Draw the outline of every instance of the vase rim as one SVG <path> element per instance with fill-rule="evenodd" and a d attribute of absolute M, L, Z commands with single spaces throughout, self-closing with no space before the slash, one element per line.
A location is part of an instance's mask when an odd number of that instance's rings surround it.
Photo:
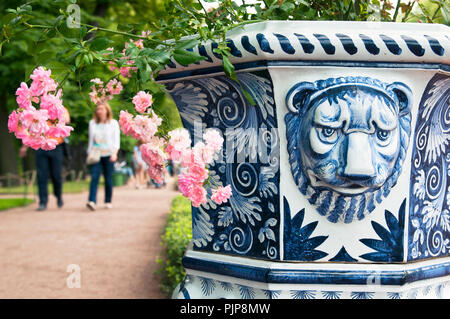
<path fill-rule="evenodd" d="M 440 24 L 405 23 L 389 22 L 327 21 L 277 21 L 273 20 L 249 24 L 236 28 L 227 33 L 228 46 L 230 50 L 230 59 L 233 64 L 247 64 L 278 61 L 298 62 L 313 61 L 317 63 L 321 61 L 328 62 L 359 63 L 363 62 L 382 63 L 436 64 L 436 68 L 450 73 L 450 27 Z M 214 52 L 217 43 L 210 41 L 206 41 L 193 48 L 194 52 L 205 57 L 205 60 L 187 66 L 183 66 L 173 59 L 166 69 L 161 71 L 161 75 L 185 72 L 178 77 L 185 77 L 187 71 L 196 70 L 211 69 L 216 74 L 224 71 L 212 69 L 222 66 L 221 57 Z"/>
<path fill-rule="evenodd" d="M 239 33 L 243 30 L 248 31 L 252 29 L 262 29 L 260 28 L 269 29 L 275 27 L 283 27 L 287 26 L 290 27 L 294 25 L 300 27 L 305 28 L 305 30 L 311 29 L 312 26 L 326 29 L 333 25 L 333 29 L 325 30 L 331 33 L 339 32 L 339 30 L 351 28 L 358 26 L 358 30 L 352 30 L 354 31 L 361 32 L 371 30 L 375 31 L 380 30 L 384 30 L 388 27 L 394 27 L 396 30 L 388 30 L 389 33 L 393 32 L 416 31 L 420 33 L 433 32 L 447 32 L 447 35 L 450 35 L 450 27 L 443 24 L 420 23 L 406 22 L 392 22 L 370 21 L 329 21 L 307 20 L 269 20 L 247 24 L 242 27 L 238 27 L 231 30 L 228 34 Z"/>

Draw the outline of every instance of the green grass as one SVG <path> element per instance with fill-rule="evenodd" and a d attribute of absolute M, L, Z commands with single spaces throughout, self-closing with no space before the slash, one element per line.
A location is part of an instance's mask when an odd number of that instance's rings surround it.
<path fill-rule="evenodd" d="M 35 201 L 31 199 L 17 198 L 1 198 L 0 201 L 0 211 L 5 210 L 12 208 L 26 206 L 34 202 Z"/>
<path fill-rule="evenodd" d="M 89 190 L 89 186 L 90 180 L 83 180 L 76 182 L 69 181 L 63 183 L 63 193 L 77 193 Z M 32 194 L 38 192 L 37 185 L 33 185 L 33 187 L 28 187 L 28 188 L 24 185 L 20 186 L 6 187 L 0 187 L 0 194 L 25 194 L 23 193 Z M 53 188 L 52 184 L 49 179 L 48 190 L 49 194 L 53 193 Z M 104 185 L 103 184 L 103 180 L 100 180 L 100 186 Z"/>

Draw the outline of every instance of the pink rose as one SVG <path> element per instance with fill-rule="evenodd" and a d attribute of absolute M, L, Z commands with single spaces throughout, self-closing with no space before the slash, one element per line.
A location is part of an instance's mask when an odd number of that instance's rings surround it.
<path fill-rule="evenodd" d="M 73 129 L 72 127 L 65 125 L 62 124 L 58 124 L 54 126 L 50 126 L 50 127 L 47 132 L 47 134 L 49 137 L 58 138 L 64 138 L 70 135 L 70 133 Z"/>
<path fill-rule="evenodd" d="M 40 148 L 44 150 L 52 150 L 56 148 L 57 144 L 58 143 L 56 139 L 50 138 L 48 138 L 43 141 L 42 140 L 41 146 Z"/>
<path fill-rule="evenodd" d="M 164 165 L 164 160 L 165 162 L 166 157 L 165 153 L 162 150 L 159 145 L 154 143 L 155 142 L 149 142 L 151 143 L 142 144 L 139 149 L 140 149 L 142 155 L 142 159 L 150 166 L 148 167 L 155 166 Z"/>
<path fill-rule="evenodd" d="M 134 119 L 134 122 L 131 128 L 131 133 L 133 137 L 139 140 L 144 141 L 148 141 L 157 131 L 158 127 L 154 120 L 153 119 L 146 116 L 141 115 L 137 115 Z"/>
<path fill-rule="evenodd" d="M 210 144 L 206 145 L 202 142 L 197 142 L 193 148 L 192 149 L 193 153 L 194 161 L 198 163 L 208 164 L 212 162 L 214 155 L 215 150 Z"/>
<path fill-rule="evenodd" d="M 102 87 L 97 88 L 94 84 L 92 87 L 91 85 L 91 90 L 92 90 L 89 94 L 89 96 L 92 102 L 97 105 L 100 104 L 108 99 L 106 94 L 106 90 Z"/>
<path fill-rule="evenodd" d="M 193 177 L 198 184 L 203 184 L 204 181 L 208 178 L 209 174 L 207 169 L 202 165 L 198 163 L 191 163 L 191 165 L 189 167 L 189 172 Z"/>
<path fill-rule="evenodd" d="M 145 112 L 147 108 L 151 106 L 153 104 L 152 95 L 149 94 L 143 91 L 139 91 L 136 95 L 137 96 L 134 96 L 132 101 L 135 106 L 135 108 L 138 112 L 143 113 Z"/>
<path fill-rule="evenodd" d="M 176 129 L 168 133 L 170 139 L 166 150 L 172 160 L 176 161 L 180 160 L 183 152 L 190 148 L 191 142 L 190 138 L 189 133 L 186 129 Z"/>
<path fill-rule="evenodd" d="M 92 79 L 89 81 L 101 87 L 103 87 L 104 84 L 103 81 L 98 78 L 93 78 L 95 79 Z"/>
<path fill-rule="evenodd" d="M 183 195 L 183 196 L 188 197 L 192 190 L 195 184 L 195 180 L 191 174 L 185 173 L 183 173 L 178 176 L 178 188 Z"/>
<path fill-rule="evenodd" d="M 49 128 L 47 122 L 48 118 L 48 114 L 47 110 L 24 110 L 20 115 L 19 119 L 21 123 L 28 131 L 32 135 L 38 135 L 45 134 Z"/>
<path fill-rule="evenodd" d="M 34 96 L 39 96 L 47 93 L 56 90 L 57 86 L 56 82 L 50 77 L 51 73 L 51 70 L 46 70 L 41 66 L 34 70 L 30 77 L 33 81 L 30 87 L 31 94 Z"/>
<path fill-rule="evenodd" d="M 164 181 L 165 166 L 163 165 L 151 165 L 153 166 L 149 166 L 148 172 L 151 178 L 158 184 L 162 184 Z"/>
<path fill-rule="evenodd" d="M 191 191 L 188 198 L 191 200 L 192 204 L 194 207 L 198 207 L 202 204 L 206 204 L 207 200 L 207 193 L 205 189 L 202 186 L 196 185 L 195 184 Z"/>
<path fill-rule="evenodd" d="M 116 79 L 112 79 L 114 80 L 109 81 L 107 85 L 107 88 L 109 92 L 111 95 L 115 95 L 119 94 L 122 90 L 123 88 L 121 82 Z"/>
<path fill-rule="evenodd" d="M 125 135 L 129 135 L 131 133 L 133 122 L 133 118 L 132 114 L 131 114 L 126 111 L 121 110 L 120 112 L 119 119 L 119 124 L 122 131 Z"/>
<path fill-rule="evenodd" d="M 41 109 L 44 109 L 48 111 L 48 116 L 50 120 L 62 119 L 65 111 L 63 107 L 62 102 L 57 96 L 49 94 L 48 94 L 41 96 L 41 101 L 40 105 Z"/>
<path fill-rule="evenodd" d="M 209 129 L 203 134 L 203 138 L 206 144 L 214 149 L 214 151 L 219 151 L 222 147 L 224 140 L 219 131 L 215 129 Z"/>
<path fill-rule="evenodd" d="M 232 194 L 231 186 L 229 185 L 228 185 L 224 187 L 220 187 L 216 189 L 212 189 L 212 194 L 211 199 L 217 204 L 219 204 L 226 203 L 228 199 Z"/>
<path fill-rule="evenodd" d="M 8 120 L 8 129 L 10 133 L 15 132 L 17 131 L 19 122 L 19 117 L 15 110 L 9 115 Z"/>
<path fill-rule="evenodd" d="M 120 74 L 125 77 L 131 78 L 131 76 L 132 76 L 130 72 L 133 71 L 137 72 L 137 68 L 135 67 L 122 66 L 119 70 Z M 131 61 L 132 60 L 128 61 L 131 62 Z"/>
<path fill-rule="evenodd" d="M 34 136 L 26 135 L 22 140 L 23 144 L 35 150 L 37 150 L 41 148 L 45 144 L 45 138 L 42 136 Z"/>
<path fill-rule="evenodd" d="M 195 162 L 194 159 L 193 153 L 191 148 L 190 148 L 182 151 L 180 157 L 180 162 L 182 167 L 189 167 L 191 164 Z"/>
<path fill-rule="evenodd" d="M 17 96 L 16 100 L 20 108 L 27 109 L 33 108 L 32 107 L 32 103 L 30 102 L 34 101 L 37 102 L 36 98 L 33 99 L 33 97 L 31 91 L 28 87 L 26 83 L 22 82 L 19 87 L 16 91 L 16 96 Z"/>
<path fill-rule="evenodd" d="M 144 40 L 140 39 L 135 41 L 131 40 L 131 41 L 137 48 L 142 49 L 144 48 L 143 41 Z"/>

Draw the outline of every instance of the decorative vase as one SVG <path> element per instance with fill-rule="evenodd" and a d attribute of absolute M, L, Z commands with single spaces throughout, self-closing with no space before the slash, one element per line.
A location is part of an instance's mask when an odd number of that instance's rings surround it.
<path fill-rule="evenodd" d="M 174 298 L 432 298 L 449 293 L 450 271 L 450 155 L 448 151 L 450 138 L 450 29 L 443 25 L 361 22 L 290 22 L 273 21 L 248 25 L 228 34 L 228 43 L 239 83 L 224 76 L 220 56 L 212 52 L 217 43 L 204 43 L 193 50 L 207 59 L 186 67 L 173 62 L 159 76 L 178 107 L 184 127 L 197 139 L 205 129 L 212 127 L 220 130 L 224 136 L 223 156 L 218 156 L 210 167 L 211 177 L 220 185 L 231 184 L 233 195 L 226 204 L 218 205 L 211 202 L 192 209 L 193 239 L 183 259 L 187 275 L 173 293 Z"/>

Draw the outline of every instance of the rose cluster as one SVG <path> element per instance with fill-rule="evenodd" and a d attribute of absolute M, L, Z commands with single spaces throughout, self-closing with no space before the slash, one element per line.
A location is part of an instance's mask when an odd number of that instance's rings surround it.
<path fill-rule="evenodd" d="M 97 78 L 93 78 L 90 82 L 92 82 L 91 91 L 89 94 L 90 99 L 94 104 L 98 105 L 108 101 L 112 99 L 114 95 L 118 95 L 122 91 L 123 87 L 120 81 L 113 79 L 109 81 L 105 88 L 103 81 Z"/>
<path fill-rule="evenodd" d="M 109 70 L 114 71 L 119 70 L 120 74 L 124 77 L 131 78 L 132 76 L 131 71 L 137 72 L 137 67 L 133 66 L 136 62 L 134 60 L 130 59 L 130 57 L 126 55 L 126 50 L 130 44 L 126 41 L 125 47 L 122 51 L 121 56 L 117 59 L 122 62 L 120 67 L 117 62 L 113 61 L 109 61 Z M 140 39 L 135 41 L 131 40 L 129 41 L 135 45 L 135 46 L 141 50 L 144 48 L 143 39 Z M 150 33 L 150 31 L 142 31 L 141 37 L 147 37 Z M 108 51 L 113 52 L 113 48 L 108 48 Z"/>
<path fill-rule="evenodd" d="M 51 70 L 47 70 L 40 66 L 34 70 L 30 77 L 33 80 L 29 88 L 25 82 L 22 82 L 16 92 L 18 108 L 9 115 L 8 124 L 9 132 L 14 133 L 17 138 L 22 140 L 23 144 L 37 150 L 37 149 L 50 150 L 56 147 L 59 139 L 69 136 L 73 128 L 67 125 L 68 113 L 61 102 L 62 90 L 57 90 L 58 84 L 51 77 Z"/>
<path fill-rule="evenodd" d="M 207 191 L 204 187 L 208 180 L 209 174 L 207 167 L 214 159 L 214 155 L 222 149 L 223 139 L 219 132 L 213 129 L 208 129 L 203 135 L 204 142 L 197 142 L 192 148 L 189 133 L 186 129 L 176 129 L 168 133 L 169 137 L 168 141 L 155 135 L 162 121 L 150 107 L 153 102 L 152 95 L 140 90 L 132 100 L 138 115 L 134 116 L 126 111 L 120 111 L 119 122 L 122 132 L 133 137 L 143 143 L 140 147 L 142 158 L 149 167 L 149 175 L 158 183 L 162 183 L 165 172 L 165 164 L 168 159 L 180 163 L 183 171 L 178 178 L 178 187 L 184 196 L 191 200 L 193 206 L 197 207 L 207 202 Z M 231 195 L 231 187 L 229 186 L 212 189 L 211 199 L 218 204 L 226 202 Z"/>
<path fill-rule="evenodd" d="M 178 187 L 184 196 L 191 200 L 193 206 L 197 207 L 207 202 L 207 191 L 204 186 L 208 179 L 209 174 L 206 166 L 214 160 L 214 155 L 222 149 L 223 139 L 219 132 L 214 129 L 208 129 L 203 135 L 204 142 L 200 141 L 191 147 L 191 142 L 187 129 L 177 129 L 168 133 L 170 137 L 166 150 L 172 160 L 180 163 L 184 171 L 178 176 Z M 220 186 L 212 189 L 211 200 L 218 204 L 225 203 L 232 194 L 230 185 L 224 186 Z"/>
<path fill-rule="evenodd" d="M 156 183 L 162 183 L 165 170 L 165 162 L 167 159 L 166 155 L 163 151 L 165 140 L 155 135 L 163 120 L 150 108 L 153 103 L 152 95 L 141 90 L 132 100 L 136 110 L 140 113 L 135 116 L 126 111 L 120 111 L 119 122 L 122 132 L 126 135 L 130 135 L 142 143 L 140 147 L 142 158 L 148 166 L 148 171 L 151 178 L 155 180 Z"/>

